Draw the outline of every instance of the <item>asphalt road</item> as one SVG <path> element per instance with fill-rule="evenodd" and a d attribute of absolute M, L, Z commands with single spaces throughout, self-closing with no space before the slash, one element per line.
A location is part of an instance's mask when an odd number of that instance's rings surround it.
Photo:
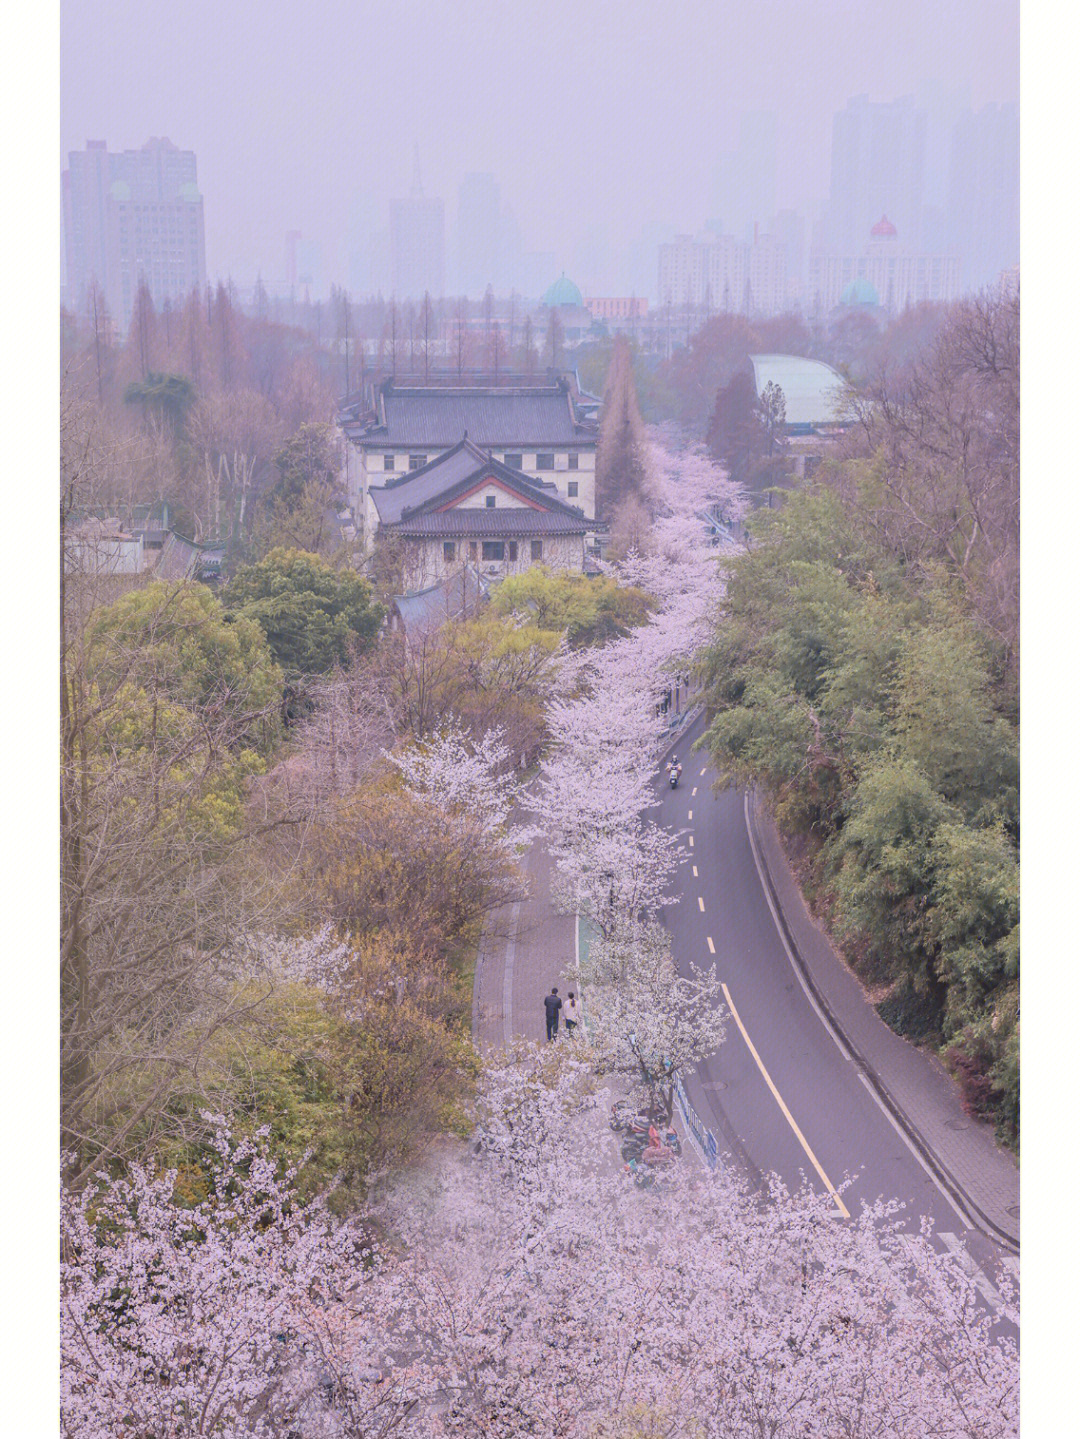
<path fill-rule="evenodd" d="M 651 815 L 682 838 L 689 855 L 674 881 L 679 900 L 664 913 L 680 972 L 715 964 L 732 1012 L 725 1043 L 685 1083 L 689 1100 L 725 1150 L 754 1177 L 774 1171 L 792 1189 L 807 1179 L 816 1191 L 835 1193 L 838 1218 L 879 1197 L 903 1201 L 905 1224 L 916 1230 L 923 1214 L 933 1218 L 938 1247 L 954 1249 L 964 1240 L 987 1285 L 1002 1258 L 1015 1271 L 1016 1260 L 979 1231 L 971 1230 L 946 1194 L 940 1191 L 820 1019 L 798 981 L 768 905 L 748 835 L 742 791 L 716 788 L 717 777 L 704 753 L 691 748 L 705 726 L 700 718 L 675 746 L 684 769 L 677 790 L 659 786 L 660 805 Z"/>

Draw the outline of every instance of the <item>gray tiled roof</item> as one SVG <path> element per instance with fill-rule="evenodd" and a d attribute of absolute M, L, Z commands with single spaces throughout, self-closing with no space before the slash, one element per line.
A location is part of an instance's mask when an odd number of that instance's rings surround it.
<path fill-rule="evenodd" d="M 536 388 L 532 389 L 490 390 L 392 388 L 381 398 L 385 422 L 371 427 L 367 437 L 391 445 L 414 446 L 450 446 L 466 435 L 478 445 L 521 448 L 562 445 L 595 438 L 594 431 L 575 422 L 569 397 L 564 388 Z"/>
<path fill-rule="evenodd" d="M 170 530 L 165 540 L 154 573 L 155 578 L 170 580 L 180 580 L 194 575 L 200 559 L 200 548 L 196 545 Z"/>
<path fill-rule="evenodd" d="M 434 628 L 447 620 L 470 615 L 487 595 L 488 586 L 473 565 L 465 565 L 461 571 L 424 590 L 394 599 L 393 605 L 408 636 Z"/>
<path fill-rule="evenodd" d="M 569 511 L 552 512 L 527 508 L 478 508 L 458 507 L 445 510 L 429 511 L 400 522 L 395 528 L 396 532 L 408 537 L 455 538 L 527 538 L 545 535 L 584 535 L 595 527 L 590 521 Z"/>
<path fill-rule="evenodd" d="M 368 488 L 382 524 L 393 524 L 399 521 L 405 509 L 412 509 L 438 497 L 477 474 L 487 461 L 469 447 L 459 445 L 422 468 L 395 482 L 380 486 L 373 485 Z"/>

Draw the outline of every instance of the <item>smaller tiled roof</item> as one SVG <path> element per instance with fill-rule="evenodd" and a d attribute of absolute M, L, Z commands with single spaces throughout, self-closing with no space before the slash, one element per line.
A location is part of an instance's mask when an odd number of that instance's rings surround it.
<path fill-rule="evenodd" d="M 394 598 L 392 605 L 408 637 L 413 638 L 419 633 L 432 630 L 450 619 L 456 619 L 471 616 L 487 596 L 489 586 L 474 566 L 466 564 L 459 572 L 426 589 Z"/>
<path fill-rule="evenodd" d="M 446 510 L 426 512 L 402 521 L 394 527 L 395 532 L 407 537 L 456 538 L 529 538 L 547 535 L 585 535 L 596 527 L 582 515 L 567 511 L 552 512 L 525 508 L 479 508 L 457 507 Z"/>
<path fill-rule="evenodd" d="M 200 563 L 201 553 L 199 546 L 170 531 L 164 543 L 154 571 L 154 577 L 166 580 L 181 580 L 191 577 L 196 571 Z"/>
<path fill-rule="evenodd" d="M 526 501 L 527 507 L 562 513 L 577 520 L 583 518 L 581 510 L 561 498 L 553 482 L 536 480 L 495 460 L 468 439 L 463 439 L 453 448 L 407 476 L 402 476 L 382 486 L 369 486 L 369 493 L 382 525 L 399 529 L 406 523 L 413 525 L 418 514 L 448 503 L 453 504 L 490 475 L 506 489 Z"/>

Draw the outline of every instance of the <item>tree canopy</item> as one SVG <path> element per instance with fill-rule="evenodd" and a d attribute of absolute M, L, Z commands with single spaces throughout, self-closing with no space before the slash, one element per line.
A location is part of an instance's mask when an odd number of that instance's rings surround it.
<path fill-rule="evenodd" d="M 774 795 L 781 819 L 810 843 L 812 889 L 859 974 L 888 991 L 878 1007 L 902 1032 L 946 1046 L 976 1111 L 994 1116 L 1006 1138 L 1016 1136 L 1018 765 L 1016 698 L 999 643 L 970 614 L 959 585 L 941 569 L 920 576 L 883 544 L 872 514 L 852 508 L 830 490 L 795 492 L 778 511 L 760 511 L 748 521 L 755 543 L 730 564 L 724 612 L 706 663 L 712 718 L 707 743 L 721 768 L 743 782 L 760 782 Z"/>
<path fill-rule="evenodd" d="M 265 633 L 273 656 L 287 673 L 295 675 L 325 673 L 336 664 L 344 663 L 354 649 L 367 650 L 374 644 L 385 612 L 373 598 L 370 583 L 352 569 L 336 569 L 318 556 L 298 549 L 274 549 L 256 564 L 242 566 L 226 588 L 224 597 L 230 613 L 238 619 L 257 622 Z"/>
<path fill-rule="evenodd" d="M 602 643 L 647 620 L 650 608 L 650 598 L 643 589 L 621 584 L 610 576 L 592 576 L 564 571 L 554 571 L 538 564 L 523 573 L 508 577 L 492 592 L 492 608 L 499 615 L 519 614 L 526 617 L 540 629 L 565 632 L 571 645 Z"/>

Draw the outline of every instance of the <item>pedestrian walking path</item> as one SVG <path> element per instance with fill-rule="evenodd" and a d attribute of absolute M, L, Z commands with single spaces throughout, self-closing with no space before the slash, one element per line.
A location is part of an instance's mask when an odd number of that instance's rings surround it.
<path fill-rule="evenodd" d="M 885 1025 L 819 924 L 812 918 L 785 854 L 773 819 L 760 799 L 747 801 L 747 820 L 766 891 L 794 967 L 824 1018 L 838 1032 L 866 1083 L 923 1163 L 971 1216 L 974 1225 L 1015 1247 L 1019 1245 L 1019 1167 L 1014 1157 L 996 1144 L 992 1127 L 965 1114 L 957 1085 L 936 1057 L 913 1046 Z"/>
<path fill-rule="evenodd" d="M 569 989 L 576 988 L 572 980 L 575 952 L 575 917 L 557 913 L 550 897 L 554 865 L 540 841 L 531 846 L 524 865 L 529 887 L 528 896 L 493 913 L 483 930 L 474 982 L 473 1035 L 482 1051 L 500 1050 L 517 1036 L 537 1041 L 546 1039 L 544 997 L 555 984 L 564 1000 Z"/>

